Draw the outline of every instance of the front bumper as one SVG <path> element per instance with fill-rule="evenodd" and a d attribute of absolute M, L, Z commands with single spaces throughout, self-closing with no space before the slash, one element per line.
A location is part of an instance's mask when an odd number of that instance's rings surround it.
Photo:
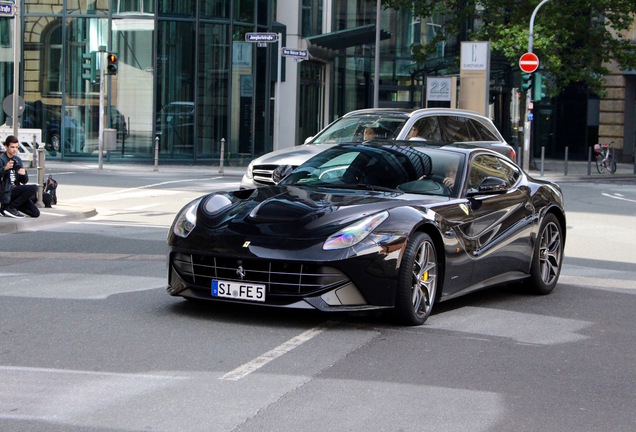
<path fill-rule="evenodd" d="M 235 302 L 278 307 L 314 309 L 325 311 L 355 311 L 390 308 L 394 306 L 398 274 L 399 252 L 394 248 L 391 253 L 385 253 L 387 249 L 377 245 L 345 258 L 342 251 L 333 254 L 324 250 L 316 260 L 297 261 L 292 258 L 294 254 L 284 257 L 279 249 L 276 257 L 230 256 L 226 253 L 214 255 L 201 252 L 172 249 L 169 255 L 168 295 L 223 302 Z M 256 285 L 266 285 L 266 302 L 257 302 L 212 296 L 212 283 L 214 279 Z M 244 279 L 240 279 L 236 274 L 240 266 Z M 328 260 L 329 255 L 337 259 Z"/>

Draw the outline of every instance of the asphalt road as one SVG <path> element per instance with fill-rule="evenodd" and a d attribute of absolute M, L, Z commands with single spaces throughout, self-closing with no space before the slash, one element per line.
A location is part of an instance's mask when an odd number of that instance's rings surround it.
<path fill-rule="evenodd" d="M 568 214 L 568 228 L 563 273 L 556 291 L 545 297 L 528 296 L 511 287 L 492 289 L 438 305 L 424 327 L 396 327 L 382 317 L 329 315 L 298 311 L 197 304 L 166 295 L 166 234 L 175 212 L 190 200 L 210 190 L 229 188 L 239 180 L 200 172 L 184 173 L 88 172 L 57 172 L 61 199 L 96 207 L 99 215 L 89 219 L 0 237 L 0 431 L 258 431 L 269 430 L 322 431 L 632 431 L 636 429 L 634 384 L 636 380 L 636 222 L 636 190 L 634 181 L 563 184 Z"/>

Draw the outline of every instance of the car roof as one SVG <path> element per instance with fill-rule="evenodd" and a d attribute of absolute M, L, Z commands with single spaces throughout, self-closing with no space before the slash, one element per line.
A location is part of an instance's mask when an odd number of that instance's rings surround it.
<path fill-rule="evenodd" d="M 486 153 L 501 157 L 501 154 L 490 149 L 475 145 L 463 143 L 439 143 L 430 141 L 410 140 L 388 140 L 380 139 L 361 142 L 358 141 L 338 144 L 337 146 L 366 146 L 370 145 L 385 146 L 400 146 L 441 150 L 456 153 L 461 153 L 465 155 L 469 155 L 475 153 Z"/>
<path fill-rule="evenodd" d="M 425 115 L 457 115 L 490 120 L 489 118 L 473 111 L 463 109 L 451 108 L 426 108 L 414 109 L 392 108 L 370 108 L 366 109 L 362 109 L 349 112 L 341 117 L 352 117 L 366 115 L 389 115 L 411 117 Z"/>

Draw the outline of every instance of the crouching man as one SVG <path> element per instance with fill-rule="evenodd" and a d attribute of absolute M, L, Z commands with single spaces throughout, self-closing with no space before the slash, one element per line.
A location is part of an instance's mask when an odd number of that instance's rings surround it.
<path fill-rule="evenodd" d="M 28 175 L 22 163 L 21 159 L 17 156 L 18 150 L 18 140 L 15 136 L 9 135 L 4 142 L 6 152 L 0 155 L 0 214 L 5 217 L 18 218 L 25 217 L 22 213 L 35 218 L 39 217 L 40 211 L 34 203 L 37 199 L 38 186 L 33 184 L 27 186 L 28 180 Z"/>

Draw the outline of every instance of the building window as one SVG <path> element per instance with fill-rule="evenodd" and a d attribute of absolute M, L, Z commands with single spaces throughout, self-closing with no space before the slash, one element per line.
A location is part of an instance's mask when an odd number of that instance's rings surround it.
<path fill-rule="evenodd" d="M 303 37 L 309 37 L 322 34 L 322 14 L 323 16 L 322 2 L 316 2 L 312 0 L 302 0 L 301 31 Z"/>
<path fill-rule="evenodd" d="M 8 48 L 11 47 L 11 19 L 0 19 L 0 47 Z"/>
<path fill-rule="evenodd" d="M 115 10 L 117 14 L 126 13 L 151 14 L 154 13 L 154 0 L 116 0 L 116 6 Z"/>
<path fill-rule="evenodd" d="M 62 82 L 62 75 L 61 73 L 63 65 L 62 50 L 62 27 L 58 21 L 48 31 L 48 35 L 42 38 L 47 42 L 43 45 L 42 60 L 43 64 L 41 68 L 44 74 L 42 82 L 42 94 L 47 95 L 54 94 L 59 96 L 62 89 L 61 80 Z"/>
<path fill-rule="evenodd" d="M 230 11 L 230 3 L 225 0 L 205 0 L 200 2 L 201 15 L 206 18 L 228 18 Z"/>

